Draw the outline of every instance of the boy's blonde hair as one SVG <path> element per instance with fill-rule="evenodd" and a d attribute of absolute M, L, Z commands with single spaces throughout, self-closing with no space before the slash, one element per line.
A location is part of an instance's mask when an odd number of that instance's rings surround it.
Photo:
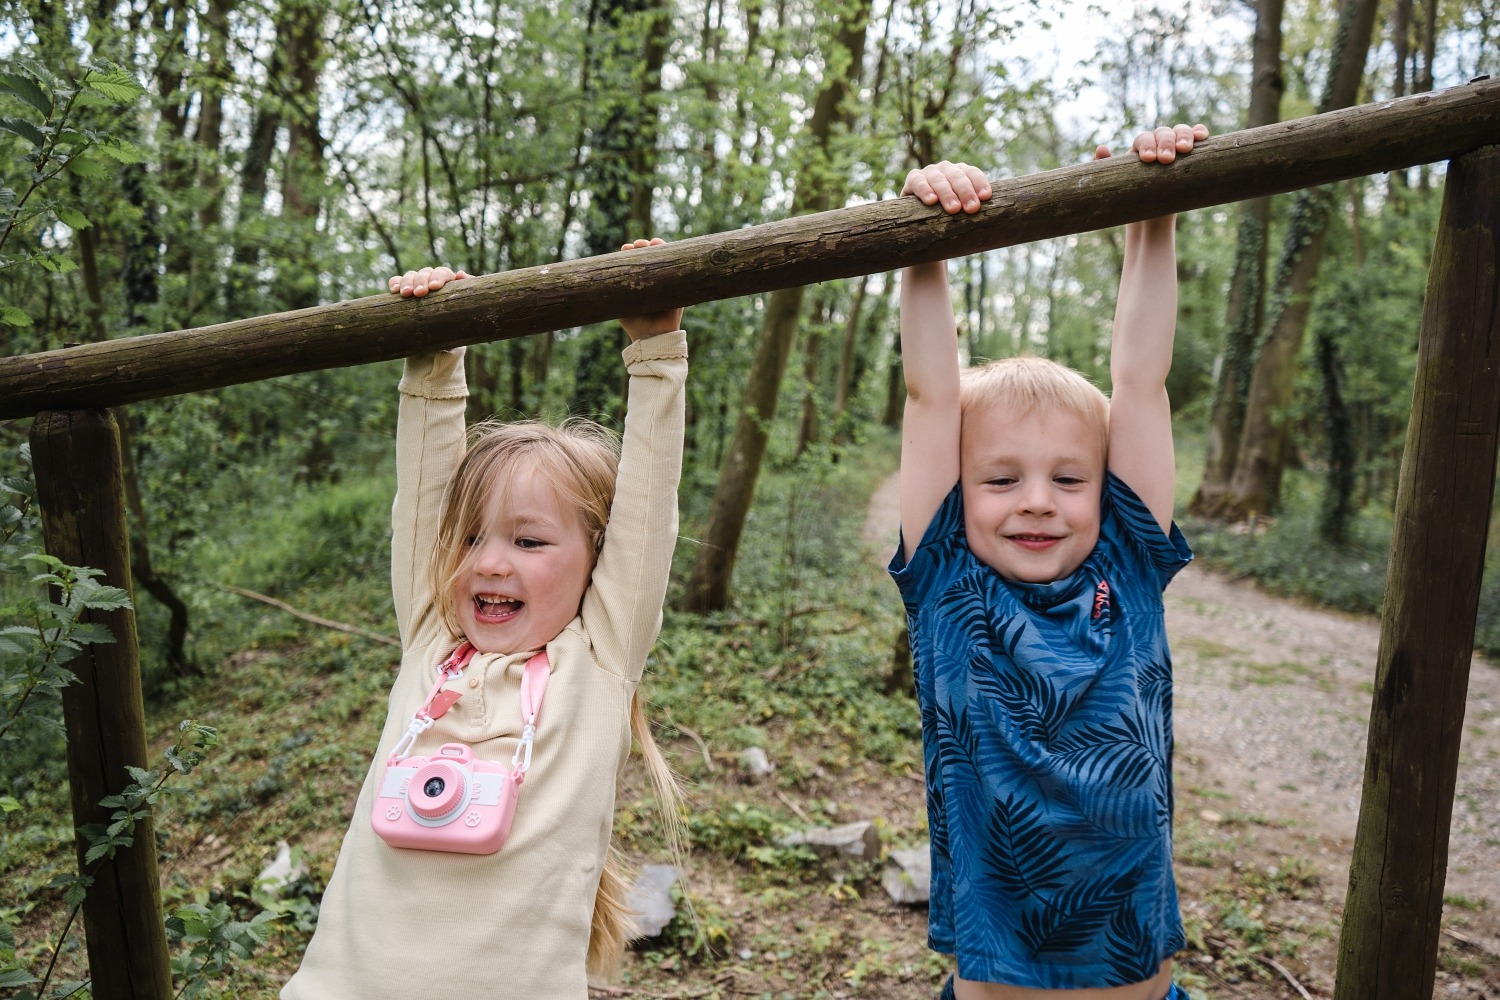
<path fill-rule="evenodd" d="M 965 369 L 960 373 L 959 394 L 961 414 L 967 415 L 971 410 L 991 405 L 1002 405 L 1024 414 L 1040 409 L 1059 409 L 1076 414 L 1096 426 L 1101 444 L 1101 454 L 1108 454 L 1109 401 L 1102 391 L 1079 372 L 1049 359 L 1032 356 L 1016 356 L 996 360 Z"/>
<path fill-rule="evenodd" d="M 555 490 L 560 500 L 574 507 L 596 555 L 602 547 L 615 491 L 619 457 L 619 439 L 603 426 L 584 418 L 571 418 L 557 427 L 537 421 L 483 421 L 470 427 L 468 449 L 448 485 L 443 500 L 431 580 L 437 608 L 452 635 L 462 637 L 454 602 L 454 584 L 463 576 L 474 551 L 467 540 L 477 532 L 494 497 L 506 495 L 519 477 L 539 476 Z M 590 975 L 608 976 L 618 969 L 635 919 L 627 898 L 630 885 L 625 865 L 611 838 L 594 906 L 587 962 Z M 681 871 L 684 833 L 679 808 L 680 790 L 646 720 L 638 686 L 629 709 L 631 733 L 639 746 L 665 821 L 667 847 Z"/>

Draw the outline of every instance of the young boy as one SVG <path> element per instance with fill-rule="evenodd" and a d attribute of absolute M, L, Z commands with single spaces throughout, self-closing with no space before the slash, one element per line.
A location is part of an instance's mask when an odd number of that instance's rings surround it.
<path fill-rule="evenodd" d="M 1110 400 L 1076 372 L 1040 358 L 1012 358 L 959 373 L 956 329 L 943 262 L 906 268 L 902 281 L 901 336 L 907 391 L 900 478 L 901 545 L 890 566 L 907 608 L 922 719 L 932 857 L 929 946 L 957 957 L 958 972 L 943 994 L 961 1000 L 1033 1000 L 1066 989 L 1068 1000 L 1159 1000 L 1180 995 L 1171 981 L 1171 955 L 1185 943 L 1171 865 L 1171 670 L 1163 624 L 1162 589 L 1192 554 L 1171 519 L 1175 472 L 1166 378 L 1171 362 L 1177 296 L 1173 216 L 1126 226 L 1125 256 L 1113 331 Z M 992 192 L 982 172 L 946 162 L 910 172 L 903 191 L 950 212 L 975 212 Z M 1181 125 L 1139 135 L 1132 148 L 1144 162 L 1169 163 L 1208 136 L 1205 127 Z"/>

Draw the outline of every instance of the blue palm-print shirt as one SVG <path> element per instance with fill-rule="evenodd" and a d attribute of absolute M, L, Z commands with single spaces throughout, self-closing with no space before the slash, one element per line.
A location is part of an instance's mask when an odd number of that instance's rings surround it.
<path fill-rule="evenodd" d="M 932 860 L 929 944 L 955 956 L 964 979 L 1052 989 L 1121 986 L 1149 979 L 1184 940 L 1172 867 L 1172 674 L 1163 618 L 1162 590 L 1192 554 L 1176 525 L 1166 535 L 1139 497 L 1111 474 L 1102 490 L 1100 540 L 1082 565 L 1066 578 L 1045 584 L 1009 582 L 976 558 L 966 544 L 961 488 L 949 493 L 908 563 L 899 548 L 889 567 L 906 607 L 922 723 Z"/>

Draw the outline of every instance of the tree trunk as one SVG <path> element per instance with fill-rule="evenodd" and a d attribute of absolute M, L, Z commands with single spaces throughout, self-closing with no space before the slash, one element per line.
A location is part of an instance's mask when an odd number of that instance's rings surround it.
<path fill-rule="evenodd" d="M 1422 0 L 1423 17 L 1420 40 L 1422 51 L 1422 61 L 1414 81 L 1413 94 L 1431 93 L 1434 83 L 1434 74 L 1433 65 L 1435 58 L 1437 31 L 1437 0 Z M 1419 171 L 1419 188 L 1424 191 L 1428 189 L 1430 178 L 1430 169 L 1425 163 Z"/>
<path fill-rule="evenodd" d="M 282 120 L 282 100 L 278 90 L 284 70 L 285 15 L 278 12 L 274 42 L 267 69 L 266 92 L 257 104 L 241 169 L 237 216 L 233 240 L 234 244 L 233 262 L 228 269 L 225 282 L 225 310 L 230 319 L 253 314 L 253 303 L 257 301 L 254 288 L 258 283 L 256 273 L 263 241 L 263 217 L 269 170 Z"/>
<path fill-rule="evenodd" d="M 69 786 L 75 828 L 78 869 L 94 877 L 82 904 L 93 996 L 103 1000 L 151 1000 L 172 995 L 170 965 L 162 917 L 155 836 L 150 816 L 137 822 L 131 847 L 120 849 L 113 858 L 89 863 L 84 827 L 105 828 L 111 821 L 111 810 L 100 802 L 122 792 L 131 779 L 127 769 L 148 767 L 134 611 L 129 606 L 116 611 L 86 611 L 81 620 L 107 627 L 115 641 L 90 645 L 65 667 L 79 681 L 61 689 L 68 751 Z M 107 410 L 41 413 L 29 432 L 47 551 L 68 564 L 102 569 L 101 583 L 129 591 L 128 543 L 121 480 L 119 440 L 114 419 Z"/>
<path fill-rule="evenodd" d="M 140 477 L 135 461 L 132 422 L 128 417 L 119 423 L 123 486 L 130 533 L 130 564 L 134 580 L 168 611 L 166 660 L 169 671 L 176 677 L 200 676 L 202 672 L 191 665 L 185 652 L 185 642 L 189 631 L 190 613 L 188 606 L 176 592 L 170 579 L 157 571 L 151 557 L 150 534 L 140 487 Z"/>
<path fill-rule="evenodd" d="M 1252 373 L 1239 452 L 1228 495 L 1219 507 L 1221 515 L 1232 519 L 1276 510 L 1290 442 L 1289 429 L 1281 422 L 1291 391 L 1311 304 L 1311 296 L 1322 260 L 1331 196 L 1325 188 L 1300 191 L 1295 202 L 1274 285 L 1276 292 L 1269 315 L 1270 332 Z M 1326 81 L 1322 112 L 1351 106 L 1357 97 L 1373 29 L 1377 4 L 1374 0 L 1344 0 L 1336 36 L 1337 42 Z"/>
<path fill-rule="evenodd" d="M 177 223 L 174 217 L 187 200 L 188 188 L 192 181 L 192 170 L 184 145 L 188 115 L 185 79 L 189 62 L 187 5 L 181 0 L 168 0 L 153 5 L 152 16 L 157 49 L 154 79 L 160 119 L 155 146 L 161 153 L 159 184 L 161 189 L 162 237 L 165 245 L 164 268 L 169 273 L 187 273 L 195 256 L 189 242 L 192 231 L 192 222 Z M 182 323 L 181 317 L 172 316 L 173 325 Z"/>
<path fill-rule="evenodd" d="M 734 562 L 775 416 L 780 385 L 796 330 L 804 289 L 799 286 L 772 293 L 733 440 L 714 495 L 701 547 L 681 602 L 684 610 L 700 613 L 726 608 Z M 830 72 L 818 95 L 808 130 L 807 151 L 817 166 L 799 173 L 792 213 L 817 212 L 827 209 L 839 184 L 837 167 L 829 168 L 830 144 L 837 123 L 849 121 L 844 106 L 846 95 L 859 85 L 870 0 L 857 0 L 855 8 L 839 21 L 832 46 L 824 51 L 827 64 L 836 67 L 838 59 L 848 59 L 842 73 Z"/>
<path fill-rule="evenodd" d="M 1450 163 L 1422 320 L 1411 421 L 1403 456 L 1360 808 L 1341 931 L 1335 1000 L 1425 1000 L 1432 997 L 1440 937 L 1448 844 L 1500 429 L 1500 329 L 1497 325 L 1497 270 L 1500 260 L 1500 149 L 1493 146 Z"/>
<path fill-rule="evenodd" d="M 820 433 L 819 421 L 818 384 L 820 380 L 821 358 L 823 347 L 823 331 L 831 311 L 828 288 L 823 287 L 812 310 L 812 321 L 809 325 L 803 346 L 803 365 L 802 376 L 804 396 L 795 455 L 798 459 L 818 440 Z"/>
<path fill-rule="evenodd" d="M 1408 75 L 1411 59 L 1411 28 L 1412 0 L 1395 0 L 1391 23 L 1391 38 L 1394 50 L 1394 70 L 1392 82 L 1392 96 L 1400 98 L 1408 92 Z M 1388 178 L 1388 191 L 1393 198 L 1396 193 L 1407 185 L 1407 177 L 1404 171 L 1392 171 Z"/>
<path fill-rule="evenodd" d="M 904 375 L 902 367 L 899 331 L 892 331 L 892 347 L 890 363 L 886 372 L 886 382 L 885 403 L 881 421 L 881 425 L 891 430 L 897 430 L 902 426 L 906 397 Z M 886 290 L 884 301 L 887 309 L 891 308 L 891 301 L 897 294 L 898 285 L 890 283 Z"/>
<path fill-rule="evenodd" d="M 668 0 L 603 0 L 603 7 L 591 16 L 599 40 L 592 50 L 591 89 L 585 104 L 599 109 L 601 122 L 588 138 L 591 154 L 588 169 L 592 197 L 585 235 L 586 252 L 593 256 L 614 251 L 627 239 L 649 236 L 655 177 L 661 73 L 672 19 Z M 604 418 L 618 425 L 624 398 L 625 376 L 612 360 L 621 348 L 622 335 L 617 325 L 610 323 L 583 333 L 569 411 Z"/>
<path fill-rule="evenodd" d="M 196 139 L 198 160 L 196 185 L 204 200 L 199 210 L 198 220 L 201 231 L 210 232 L 222 225 L 222 203 L 223 187 L 218 161 L 219 152 L 222 141 L 224 96 L 233 73 L 228 56 L 229 16 L 234 6 L 234 0 L 210 0 L 204 20 L 204 37 L 203 42 L 206 64 L 201 74 L 200 109 Z"/>
<path fill-rule="evenodd" d="M 190 672 L 185 653 L 185 643 L 189 622 L 188 608 L 167 579 L 155 572 L 150 555 L 150 541 L 132 442 L 132 415 L 127 413 L 117 421 L 124 497 L 129 518 L 134 521 L 129 549 L 131 569 L 139 583 L 169 611 L 167 662 L 172 672 L 178 676 L 187 676 Z M 95 248 L 94 227 L 79 230 L 80 269 L 88 302 L 86 310 L 90 323 L 90 332 L 95 342 L 102 342 L 108 338 L 103 320 L 104 304 Z"/>
<path fill-rule="evenodd" d="M 1334 546 L 1343 546 L 1348 541 L 1348 529 L 1353 513 L 1352 503 L 1356 476 L 1357 457 L 1353 436 L 1352 419 L 1344 400 L 1342 388 L 1342 364 L 1337 342 L 1327 330 L 1320 330 L 1317 339 L 1317 361 L 1323 393 L 1324 426 L 1328 444 L 1328 470 L 1320 521 L 1323 537 Z"/>
<path fill-rule="evenodd" d="M 835 443 L 847 439 L 845 418 L 850 399 L 856 389 L 855 363 L 866 298 L 870 280 L 867 275 L 858 280 L 845 322 L 840 348 L 838 369 L 836 377 L 834 406 L 831 416 Z"/>
<path fill-rule="evenodd" d="M 292 246 L 277 274 L 277 297 L 289 308 L 308 308 L 318 303 L 320 282 L 318 270 L 302 263 L 317 258 L 317 219 L 321 209 L 325 179 L 325 141 L 321 133 L 319 90 L 323 61 L 323 24 L 326 18 L 324 5 L 303 0 L 285 0 L 282 12 L 286 30 L 286 56 L 290 77 L 286 119 L 288 138 L 282 181 L 283 216 Z"/>
<path fill-rule="evenodd" d="M 1213 516 L 1227 493 L 1236 464 L 1254 357 L 1254 349 L 1264 317 L 1269 228 L 1272 198 L 1262 197 L 1245 201 L 1240 206 L 1235 260 L 1225 322 L 1225 344 L 1216 381 L 1214 401 L 1210 416 L 1203 477 L 1190 506 L 1195 513 Z M 1280 104 L 1285 85 L 1281 70 L 1282 23 L 1284 0 L 1258 0 L 1253 52 L 1252 84 L 1247 127 L 1267 126 L 1279 120 Z"/>

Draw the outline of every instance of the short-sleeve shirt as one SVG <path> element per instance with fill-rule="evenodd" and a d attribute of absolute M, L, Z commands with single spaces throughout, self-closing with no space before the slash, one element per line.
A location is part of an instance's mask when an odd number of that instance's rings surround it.
<path fill-rule="evenodd" d="M 1052 990 L 1122 986 L 1148 979 L 1185 942 L 1172 870 L 1172 673 L 1164 625 L 1162 591 L 1192 555 L 1176 525 L 1166 534 L 1143 503 L 1120 479 L 1110 474 L 1102 492 L 1099 542 L 1080 567 L 1065 578 L 1042 585 L 1009 581 L 976 558 L 966 543 L 961 489 L 954 486 L 908 562 L 899 548 L 889 567 L 906 607 L 921 715 L 932 860 L 929 944 L 956 957 L 961 978 Z"/>

